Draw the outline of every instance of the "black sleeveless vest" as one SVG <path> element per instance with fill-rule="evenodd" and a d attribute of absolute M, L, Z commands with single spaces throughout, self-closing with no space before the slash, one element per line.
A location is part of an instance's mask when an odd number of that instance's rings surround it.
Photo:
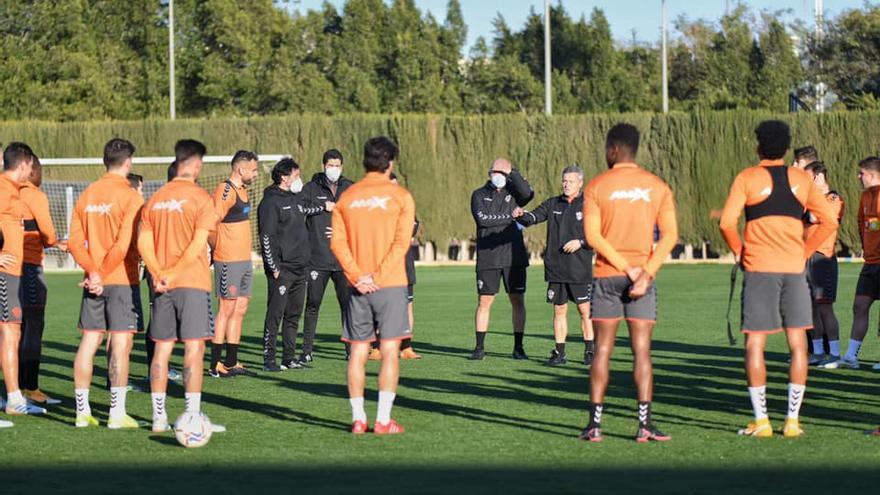
<path fill-rule="evenodd" d="M 250 208 L 249 202 L 243 202 L 237 192 L 235 185 L 231 183 L 231 181 L 227 180 L 223 195 L 224 202 L 231 190 L 236 195 L 236 202 L 228 211 L 222 221 L 222 223 L 234 223 L 248 221 Z"/>
<path fill-rule="evenodd" d="M 804 217 L 805 208 L 792 191 L 788 176 L 788 166 L 781 165 L 764 167 L 771 176 L 772 182 L 772 190 L 769 196 L 762 202 L 745 207 L 745 216 L 747 222 L 768 216 L 785 216 L 800 220 Z"/>

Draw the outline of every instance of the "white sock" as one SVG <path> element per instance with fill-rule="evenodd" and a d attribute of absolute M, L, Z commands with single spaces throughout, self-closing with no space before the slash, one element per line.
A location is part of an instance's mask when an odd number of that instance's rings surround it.
<path fill-rule="evenodd" d="M 111 418 L 122 418 L 126 413 L 126 401 L 127 387 L 111 387 L 110 392 L 110 412 L 109 414 Z"/>
<path fill-rule="evenodd" d="M 89 416 L 92 414 L 89 402 L 89 389 L 88 388 L 84 389 L 75 389 L 75 393 L 76 411 L 77 415 L 82 415 Z M 10 394 L 10 402 L 12 402 L 11 398 L 13 394 Z"/>
<path fill-rule="evenodd" d="M 750 397 L 753 408 L 754 415 L 756 420 L 764 419 L 768 418 L 766 400 L 766 386 L 761 386 L 757 387 L 748 387 Z"/>
<path fill-rule="evenodd" d="M 850 339 L 849 343 L 845 357 L 846 360 L 852 361 L 857 359 L 858 355 L 862 342 L 852 339 Z"/>
<path fill-rule="evenodd" d="M 821 338 L 817 339 L 812 339 L 813 349 L 813 354 L 819 356 L 824 355 L 824 340 Z"/>
<path fill-rule="evenodd" d="M 25 401 L 25 400 L 20 389 L 13 392 L 8 393 L 7 403 L 16 405 L 21 403 Z"/>
<path fill-rule="evenodd" d="M 200 412 L 201 393 L 185 393 L 185 412 Z"/>
<path fill-rule="evenodd" d="M 167 420 L 167 412 L 165 407 L 166 393 L 151 393 L 152 404 L 153 408 L 153 419 L 163 419 Z"/>
<path fill-rule="evenodd" d="M 378 406 L 376 419 L 376 423 L 387 424 L 391 421 L 391 411 L 396 394 L 393 392 L 379 391 Z"/>
<path fill-rule="evenodd" d="M 840 341 L 838 340 L 830 340 L 829 343 L 829 350 L 831 355 L 837 357 L 841 356 L 840 355 Z"/>
<path fill-rule="evenodd" d="M 799 415 L 799 411 L 804 397 L 805 385 L 801 385 L 789 383 L 788 394 L 789 399 L 788 402 L 788 411 L 787 418 L 792 419 L 797 419 Z"/>
<path fill-rule="evenodd" d="M 365 423 L 367 422 L 367 416 L 364 407 L 364 397 L 359 397 L 357 398 L 351 398 L 349 399 L 352 411 L 352 422 L 361 421 Z"/>

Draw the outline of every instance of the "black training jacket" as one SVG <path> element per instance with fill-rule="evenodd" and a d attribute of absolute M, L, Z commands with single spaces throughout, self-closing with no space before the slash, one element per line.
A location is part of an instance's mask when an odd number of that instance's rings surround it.
<path fill-rule="evenodd" d="M 549 198 L 534 210 L 525 212 L 517 221 L 526 227 L 547 221 L 546 251 L 544 257 L 546 282 L 587 284 L 592 278 L 592 250 L 586 242 L 583 223 L 583 194 L 580 194 L 570 202 L 562 195 Z M 565 253 L 562 248 L 570 240 L 579 240 L 582 248 L 571 254 Z"/>
<path fill-rule="evenodd" d="M 266 188 L 262 199 L 258 207 L 258 231 L 264 270 L 268 273 L 279 271 L 298 271 L 307 267 L 311 257 L 311 249 L 309 243 L 309 234 L 306 224 L 306 219 L 323 211 L 321 207 L 308 205 L 301 196 L 282 189 L 275 184 Z"/>
<path fill-rule="evenodd" d="M 523 207 L 535 196 L 532 188 L 515 169 L 508 177 L 508 185 L 499 191 L 489 181 L 482 187 L 474 191 L 471 198 L 471 212 L 476 224 L 477 260 L 476 271 L 517 266 L 529 266 L 529 256 L 524 244 L 521 228 L 512 217 L 513 210 L 518 206 Z"/>
<path fill-rule="evenodd" d="M 337 202 L 340 196 L 353 182 L 342 176 L 337 180 L 337 190 L 335 195 L 331 192 L 330 183 L 325 174 L 321 172 L 314 175 L 311 181 L 306 184 L 301 193 L 306 204 L 322 207 L 322 212 L 308 218 L 307 226 L 309 231 L 309 240 L 311 248 L 311 260 L 310 269 L 322 271 L 341 271 L 341 267 L 329 248 L 330 240 L 327 236 L 326 229 L 331 226 L 331 213 L 323 210 L 326 201 Z"/>

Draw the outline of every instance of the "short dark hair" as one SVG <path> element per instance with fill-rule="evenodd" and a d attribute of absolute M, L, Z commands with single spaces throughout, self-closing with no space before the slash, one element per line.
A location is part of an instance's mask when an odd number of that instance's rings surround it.
<path fill-rule="evenodd" d="M 794 156 L 795 160 L 806 160 L 810 163 L 819 161 L 819 157 L 818 152 L 814 146 L 810 145 L 794 149 Z"/>
<path fill-rule="evenodd" d="M 384 136 L 370 138 L 365 144 L 363 164 L 367 172 L 377 172 L 384 173 L 389 167 L 391 162 L 395 160 L 398 156 L 399 150 L 396 144 L 388 138 Z"/>
<path fill-rule="evenodd" d="M 27 144 L 20 142 L 10 142 L 3 151 L 3 166 L 4 170 L 16 170 L 22 162 L 33 161 L 35 156 L 33 151 Z"/>
<path fill-rule="evenodd" d="M 761 158 L 775 160 L 783 158 L 790 146 L 791 142 L 791 134 L 790 127 L 784 122 L 777 120 L 768 120 L 760 123 L 755 129 L 755 133 L 758 143 L 758 152 Z"/>
<path fill-rule="evenodd" d="M 105 144 L 103 152 L 103 160 L 104 164 L 107 169 L 115 168 L 120 166 L 128 159 L 132 157 L 135 152 L 135 146 L 130 142 L 121 138 L 113 138 Z"/>
<path fill-rule="evenodd" d="M 271 174 L 273 184 L 277 185 L 281 183 L 283 177 L 291 174 L 293 170 L 299 170 L 299 166 L 293 158 L 287 157 L 278 161 L 273 167 Z"/>
<path fill-rule="evenodd" d="M 876 172 L 880 173 L 880 157 L 875 156 L 871 156 L 864 159 L 859 163 L 859 168 Z"/>
<path fill-rule="evenodd" d="M 606 141 L 606 149 L 615 145 L 629 150 L 633 156 L 637 155 L 640 142 L 640 134 L 637 128 L 633 125 L 625 123 L 618 123 L 608 131 Z"/>
<path fill-rule="evenodd" d="M 238 163 L 243 162 L 257 161 L 258 159 L 257 155 L 253 152 L 246 150 L 238 150 L 234 155 L 231 162 L 233 169 Z"/>
<path fill-rule="evenodd" d="M 137 189 L 142 183 L 143 185 L 144 180 L 143 176 L 138 174 L 128 173 L 127 178 L 129 184 L 133 189 Z"/>
<path fill-rule="evenodd" d="M 322 159 L 322 164 L 326 165 L 331 159 L 339 159 L 340 163 L 344 163 L 343 155 L 339 150 L 334 148 L 335 149 L 330 149 L 324 152 Z"/>
<path fill-rule="evenodd" d="M 822 161 L 814 161 L 805 166 L 804 170 L 811 173 L 814 177 L 820 175 L 824 175 L 827 179 L 827 168 Z"/>
<path fill-rule="evenodd" d="M 202 157 L 208 152 L 204 144 L 196 140 L 190 139 L 181 139 L 175 145 L 175 157 L 178 164 L 182 163 L 194 157 Z"/>
<path fill-rule="evenodd" d="M 177 177 L 178 169 L 178 163 L 175 159 L 168 167 L 167 170 L 167 181 L 169 182 L 176 178 Z"/>

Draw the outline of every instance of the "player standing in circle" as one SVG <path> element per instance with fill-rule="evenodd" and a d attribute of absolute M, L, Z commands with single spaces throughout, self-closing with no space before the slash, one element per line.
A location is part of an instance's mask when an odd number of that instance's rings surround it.
<path fill-rule="evenodd" d="M 870 309 L 876 299 L 880 299 L 880 157 L 868 157 L 859 163 L 859 179 L 864 189 L 861 196 L 858 211 L 858 218 L 864 262 L 857 284 L 853 306 L 853 318 L 851 334 L 846 354 L 836 362 L 827 363 L 824 367 L 830 369 L 844 368 L 858 369 L 860 365 L 858 359 L 858 355 L 868 330 Z M 873 369 L 880 369 L 880 363 L 876 363 Z"/>
<path fill-rule="evenodd" d="M 112 350 L 108 371 L 111 387 L 108 429 L 138 428 L 138 423 L 126 413 L 125 403 L 128 385 L 129 361 L 134 335 L 137 331 L 138 317 L 131 287 L 139 282 L 137 275 L 137 264 L 133 267 L 127 266 L 129 250 L 144 199 L 129 186 L 127 177 L 131 170 L 135 147 L 125 139 L 113 138 L 105 145 L 103 160 L 107 170 L 106 174 L 86 188 L 78 198 L 71 223 L 69 245 L 71 254 L 84 272 L 82 301 L 78 328 L 83 332 L 74 365 L 74 377 L 77 427 L 98 426 L 98 421 L 93 417 L 89 401 L 89 390 L 92 377 L 94 357 L 107 332 Z"/>
<path fill-rule="evenodd" d="M 810 292 L 805 275 L 805 262 L 837 228 L 838 223 L 823 192 L 815 185 L 810 174 L 796 168 L 785 166 L 784 157 L 790 147 L 791 137 L 789 126 L 782 121 L 763 121 L 755 130 L 760 163 L 739 172 L 732 185 L 720 220 L 720 229 L 731 250 L 745 272 L 742 293 L 742 331 L 746 336 L 745 366 L 749 392 L 755 419 L 739 434 L 757 437 L 769 437 L 773 434 L 766 408 L 766 370 L 764 351 L 768 335 L 785 331 L 791 353 L 788 394 L 788 412 L 783 432 L 785 438 L 804 435 L 799 423 L 799 411 L 803 401 L 808 370 L 806 329 L 813 327 Z M 815 232 L 805 240 L 803 219 L 805 208 L 815 217 L 817 224 Z M 738 220 L 744 210 L 747 219 L 742 240 L 738 231 Z"/>
<path fill-rule="evenodd" d="M 19 290 L 22 273 L 24 242 L 23 219 L 26 215 L 26 207 L 21 200 L 20 189 L 30 176 L 35 156 L 30 147 L 24 143 L 12 142 L 7 145 L 3 153 L 3 172 L 0 176 L 0 230 L 3 236 L 3 244 L 0 253 L 0 361 L 7 394 L 5 405 L 5 412 L 10 415 L 35 414 L 44 414 L 46 410 L 28 403 L 20 390 L 19 381 L 19 351 L 21 335 L 22 307 L 19 298 Z M 13 426 L 13 422 L 0 420 L 0 428 Z M 4 405 L 0 398 L 0 406 Z"/>
<path fill-rule="evenodd" d="M 157 191 L 144 206 L 138 240 L 139 251 L 150 274 L 155 294 L 149 328 L 150 337 L 156 342 L 155 353 L 150 369 L 151 395 L 153 410 L 152 430 L 160 433 L 169 429 L 166 401 L 169 359 L 177 341 L 184 342 L 184 367 L 182 372 L 185 392 L 185 408 L 187 412 L 200 412 L 205 342 L 213 337 L 213 318 L 211 304 L 211 278 L 207 248 L 208 238 L 219 220 L 210 194 L 195 183 L 202 168 L 205 146 L 198 141 L 186 139 L 176 142 L 175 153 L 178 168 L 176 177 Z M 213 425 L 216 431 L 224 431 L 219 425 Z"/>
<path fill-rule="evenodd" d="M 602 441 L 601 422 L 610 372 L 609 366 L 620 321 L 626 318 L 633 355 L 633 374 L 638 396 L 638 417 L 637 442 L 668 441 L 671 437 L 661 432 L 652 422 L 653 371 L 650 352 L 652 334 L 656 320 L 656 294 L 654 279 L 662 264 L 677 242 L 678 232 L 673 194 L 668 185 L 660 178 L 638 166 L 636 160 L 640 138 L 638 129 L 630 124 L 620 123 L 611 128 L 606 137 L 606 159 L 609 169 L 590 181 L 584 194 L 584 217 L 585 235 L 597 254 L 591 312 L 596 336 L 596 352 L 590 375 L 590 420 L 579 439 L 594 442 Z M 659 231 L 659 239 L 654 247 L 655 226 Z"/>
<path fill-rule="evenodd" d="M 491 308 L 502 282 L 511 302 L 514 339 L 513 358 L 517 360 L 529 359 L 523 348 L 526 313 L 524 298 L 526 287 L 526 278 L 529 256 L 524 243 L 520 225 L 514 220 L 522 215 L 522 209 L 534 196 L 534 192 L 529 184 L 507 159 L 497 158 L 488 171 L 489 180 L 481 187 L 473 192 L 471 198 L 471 212 L 476 224 L 476 274 L 478 294 L 478 303 L 475 314 L 475 348 L 470 357 L 471 360 L 482 360 L 485 356 L 484 344 L 490 321 Z"/>
<path fill-rule="evenodd" d="M 249 219 L 251 208 L 248 198 L 247 188 L 257 177 L 257 155 L 250 151 L 238 150 L 232 158 L 232 172 L 229 178 L 217 186 L 212 197 L 220 219 L 213 242 L 213 257 L 216 295 L 219 299 L 215 332 L 211 347 L 211 367 L 208 372 L 214 378 L 242 375 L 245 371 L 238 359 L 237 353 L 241 338 L 243 321 L 248 308 L 252 287 L 253 268 L 251 260 L 251 232 Z M 224 342 L 226 346 L 225 363 L 221 358 Z"/>
<path fill-rule="evenodd" d="M 838 281 L 838 264 L 835 252 L 837 237 L 837 230 L 835 233 L 828 237 L 810 257 L 807 263 L 807 275 L 813 302 L 813 312 L 812 353 L 809 358 L 809 364 L 823 366 L 840 360 L 839 324 L 834 311 L 833 305 L 836 300 Z M 845 209 L 843 199 L 836 191 L 831 190 L 827 178 L 827 169 L 822 162 L 813 162 L 803 169 L 812 176 L 814 182 L 826 197 L 832 213 L 838 221 L 842 221 Z M 810 237 L 818 228 L 811 214 L 805 232 L 805 239 Z M 824 352 L 824 340 L 827 336 L 830 351 L 827 356 Z"/>
<path fill-rule="evenodd" d="M 555 347 L 545 365 L 558 366 L 566 363 L 565 345 L 568 332 L 567 315 L 569 301 L 576 305 L 580 316 L 580 324 L 585 346 L 583 362 L 587 366 L 591 365 L 594 355 L 594 343 L 593 326 L 590 317 L 590 303 L 592 296 L 593 273 L 592 258 L 593 252 L 584 237 L 583 214 L 583 196 L 584 172 L 578 165 L 571 165 L 564 169 L 562 175 L 562 194 L 548 199 L 534 210 L 525 212 L 517 219 L 520 224 L 528 226 L 548 221 L 546 248 L 544 259 L 545 279 L 548 283 L 547 302 L 554 305 L 554 316 L 553 320 Z"/>
<path fill-rule="evenodd" d="M 390 177 L 399 153 L 397 146 L 387 137 L 375 137 L 367 141 L 364 150 L 365 177 L 350 188 L 335 206 L 332 216 L 331 250 L 338 260 L 352 288 L 346 315 L 342 340 L 351 344 L 348 366 L 348 386 L 352 415 L 352 433 L 361 434 L 367 431 L 367 418 L 364 407 L 365 367 L 371 345 L 379 330 L 382 359 L 379 375 L 378 410 L 374 427 L 375 434 L 395 434 L 404 432 L 404 428 L 390 417 L 399 378 L 399 352 L 401 340 L 411 337 L 411 331 L 408 325 L 405 256 L 410 244 L 415 208 L 413 198 L 407 190 L 391 182 Z"/>
<path fill-rule="evenodd" d="M 39 377 L 42 349 L 42 340 L 45 323 L 45 307 L 47 299 L 47 287 L 43 273 L 44 249 L 56 246 L 64 252 L 67 248 L 67 243 L 63 241 L 59 242 L 50 213 L 49 200 L 45 193 L 40 190 L 42 179 L 42 168 L 39 158 L 35 156 L 29 181 L 25 183 L 20 190 L 21 200 L 27 208 L 27 213 L 24 219 L 24 236 L 23 267 L 20 294 L 23 312 L 20 351 L 20 361 L 19 382 L 27 400 L 37 404 L 56 405 L 62 401 L 50 397 L 39 389 Z"/>

